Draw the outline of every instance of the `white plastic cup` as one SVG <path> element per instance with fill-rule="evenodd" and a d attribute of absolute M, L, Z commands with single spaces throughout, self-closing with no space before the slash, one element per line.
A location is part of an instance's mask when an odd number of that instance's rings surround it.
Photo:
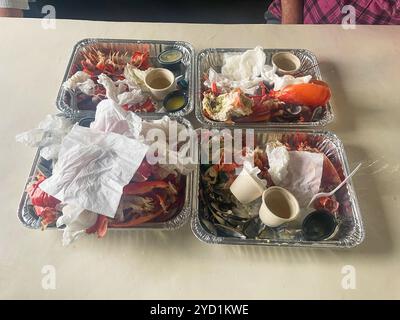
<path fill-rule="evenodd" d="M 301 66 L 301 62 L 299 58 L 295 55 L 290 52 L 278 52 L 272 56 L 272 65 L 277 69 L 277 73 L 281 75 L 288 75 L 296 73 L 300 68 Z"/>
<path fill-rule="evenodd" d="M 261 197 L 265 189 L 261 182 L 256 181 L 256 178 L 251 175 L 244 169 L 243 169 L 240 174 L 232 184 L 230 190 L 237 200 L 244 204 L 249 203 Z"/>
<path fill-rule="evenodd" d="M 277 227 L 285 223 L 292 221 L 296 219 L 300 211 L 299 204 L 297 200 L 292 193 L 285 189 L 280 187 L 269 187 L 262 195 L 262 204 L 260 208 L 259 215 L 262 222 L 266 225 L 270 227 Z"/>
<path fill-rule="evenodd" d="M 144 82 L 146 86 L 150 91 L 154 98 L 158 100 L 163 100 L 168 94 L 176 89 L 176 80 L 174 74 L 170 70 L 163 68 L 155 68 L 148 73 L 145 77 Z"/>

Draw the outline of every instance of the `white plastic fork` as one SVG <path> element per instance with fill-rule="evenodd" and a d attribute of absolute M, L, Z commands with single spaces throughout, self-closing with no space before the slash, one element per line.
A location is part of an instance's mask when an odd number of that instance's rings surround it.
<path fill-rule="evenodd" d="M 311 206 L 314 202 L 316 200 L 319 198 L 324 197 L 329 197 L 335 194 L 339 189 L 345 185 L 348 181 L 360 168 L 362 164 L 361 162 L 338 186 L 335 189 L 328 193 L 319 193 L 313 196 L 313 197 L 307 206 L 307 207 L 311 207 Z"/>

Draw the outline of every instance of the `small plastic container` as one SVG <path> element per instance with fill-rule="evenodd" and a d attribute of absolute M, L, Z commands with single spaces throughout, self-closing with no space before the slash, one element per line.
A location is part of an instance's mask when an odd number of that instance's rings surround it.
<path fill-rule="evenodd" d="M 299 71 L 301 67 L 301 62 L 299 58 L 294 54 L 290 52 L 278 52 L 272 56 L 272 65 L 277 69 L 277 73 L 280 75 L 292 75 Z"/>
<path fill-rule="evenodd" d="M 170 70 L 163 68 L 155 68 L 148 73 L 145 77 L 144 82 L 147 87 L 150 91 L 153 97 L 159 101 L 164 100 L 167 95 L 176 89 L 176 80 L 174 74 Z"/>
<path fill-rule="evenodd" d="M 299 204 L 297 200 L 292 193 L 285 189 L 280 187 L 271 187 L 264 191 L 262 198 L 262 204 L 259 211 L 259 216 L 262 222 L 266 225 L 270 227 L 277 227 L 285 223 L 292 221 L 296 219 L 300 211 Z"/>
<path fill-rule="evenodd" d="M 261 197 L 265 189 L 261 183 L 246 170 L 242 170 L 240 174 L 232 184 L 230 190 L 237 200 L 244 204 L 247 204 Z"/>
<path fill-rule="evenodd" d="M 185 108 L 188 102 L 188 98 L 184 91 L 180 91 L 182 90 L 178 90 L 172 92 L 166 96 L 163 102 L 164 107 L 168 112 L 172 113 L 176 112 Z"/>
<path fill-rule="evenodd" d="M 335 217 L 331 213 L 321 210 L 315 211 L 308 215 L 304 220 L 302 226 L 303 235 L 306 240 L 313 241 L 320 241 L 330 239 L 334 235 L 337 228 L 337 223 Z"/>
<path fill-rule="evenodd" d="M 183 53 L 179 50 L 174 48 L 173 49 L 169 49 L 162 52 L 158 55 L 158 59 L 159 64 L 165 68 L 172 70 L 175 70 L 180 68 L 181 62 L 183 57 Z"/>

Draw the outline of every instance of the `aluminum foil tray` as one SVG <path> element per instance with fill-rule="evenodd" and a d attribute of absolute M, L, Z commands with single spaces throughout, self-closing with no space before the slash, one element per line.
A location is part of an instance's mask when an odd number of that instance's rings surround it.
<path fill-rule="evenodd" d="M 337 219 L 339 223 L 337 231 L 333 238 L 329 240 L 319 241 L 308 241 L 304 240 L 301 230 L 290 229 L 287 225 L 282 227 L 266 229 L 267 232 L 261 237 L 244 237 L 246 238 L 234 237 L 231 235 L 223 234 L 218 230 L 212 230 L 210 223 L 210 215 L 209 204 L 202 195 L 204 195 L 201 175 L 203 163 L 201 164 L 195 180 L 199 182 L 194 193 L 197 197 L 193 199 L 193 214 L 191 222 L 192 230 L 196 237 L 202 241 L 209 244 L 248 245 L 271 246 L 302 247 L 345 248 L 353 247 L 358 245 L 364 240 L 365 232 L 355 192 L 351 181 L 336 193 L 337 200 L 340 205 Z M 279 129 L 279 131 L 270 129 L 256 129 L 254 132 L 256 144 L 262 148 L 270 141 L 278 141 L 296 138 L 299 134 L 303 134 L 308 138 L 314 141 L 319 141 L 317 147 L 322 152 L 331 160 L 342 179 L 349 174 L 349 166 L 342 142 L 333 133 L 300 129 L 295 131 L 288 129 Z"/>
<path fill-rule="evenodd" d="M 220 72 L 224 62 L 224 54 L 240 54 L 250 49 L 226 48 L 207 48 L 198 53 L 196 60 L 196 77 L 195 100 L 195 113 L 198 120 L 204 125 L 215 127 L 241 127 L 272 128 L 300 128 L 321 127 L 326 125 L 333 121 L 334 117 L 333 107 L 328 103 L 324 113 L 311 122 L 265 122 L 243 123 L 236 123 L 220 122 L 210 119 L 203 114 L 202 107 L 204 75 L 209 73 L 207 72 L 211 67 L 218 72 Z M 316 56 L 308 50 L 302 49 L 264 49 L 267 58 L 266 63 L 270 66 L 272 57 L 275 53 L 284 51 L 294 53 L 301 61 L 301 66 L 297 74 L 299 76 L 311 75 L 315 80 L 322 80 L 321 74 Z"/>
<path fill-rule="evenodd" d="M 27 186 L 31 184 L 39 171 L 48 176 L 50 176 L 52 172 L 52 161 L 47 161 L 40 156 L 40 148 L 36 154 L 20 201 L 17 214 L 20 221 L 25 227 L 33 229 L 41 229 L 41 220 L 36 214 L 33 207 L 30 202 L 29 197 L 26 191 Z M 180 210 L 169 220 L 165 222 L 160 222 L 146 223 L 136 227 L 123 229 L 109 228 L 113 230 L 150 229 L 163 230 L 174 230 L 179 228 L 185 224 L 190 218 L 192 210 L 192 201 L 196 184 L 195 180 L 196 174 L 192 173 L 186 177 L 185 200 Z M 72 117 L 71 119 L 81 125 L 86 126 L 90 123 L 92 119 L 86 116 L 84 117 Z M 182 118 L 176 118 L 170 117 L 185 125 L 188 129 L 192 128 L 191 123 Z M 161 115 L 148 116 L 144 117 L 148 121 L 162 119 Z M 55 225 L 49 225 L 48 229 L 55 229 Z M 58 115 L 62 117 L 66 115 Z"/>
<path fill-rule="evenodd" d="M 96 110 L 79 110 L 76 102 L 75 95 L 70 91 L 65 89 L 62 84 L 72 76 L 77 71 L 81 70 L 82 50 L 92 49 L 112 51 L 118 51 L 122 53 L 126 52 L 132 54 L 137 51 L 145 52 L 149 52 L 150 56 L 150 66 L 158 66 L 157 58 L 160 53 L 165 50 L 175 48 L 180 50 L 183 54 L 181 72 L 184 76 L 188 84 L 188 104 L 184 109 L 174 112 L 173 117 L 184 116 L 190 113 L 194 107 L 193 96 L 194 98 L 194 52 L 193 48 L 189 43 L 181 41 L 134 40 L 104 39 L 85 39 L 78 42 L 75 46 L 67 67 L 57 98 L 56 104 L 58 109 L 65 114 L 83 117 L 84 116 L 93 116 Z M 167 113 L 158 112 L 154 113 L 164 115 Z"/>

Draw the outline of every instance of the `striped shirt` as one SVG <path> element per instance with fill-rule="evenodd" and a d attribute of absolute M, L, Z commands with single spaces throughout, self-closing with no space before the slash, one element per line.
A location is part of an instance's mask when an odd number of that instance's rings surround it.
<path fill-rule="evenodd" d="M 344 6 L 349 5 L 353 6 L 355 10 L 355 24 L 400 24 L 400 0 L 359 0 L 355 1 L 347 0 L 304 0 L 303 20 L 305 24 L 341 24 L 343 20 L 349 13 Z M 280 19 L 281 19 L 281 0 L 275 0 L 270 6 L 268 10 L 272 15 Z"/>

